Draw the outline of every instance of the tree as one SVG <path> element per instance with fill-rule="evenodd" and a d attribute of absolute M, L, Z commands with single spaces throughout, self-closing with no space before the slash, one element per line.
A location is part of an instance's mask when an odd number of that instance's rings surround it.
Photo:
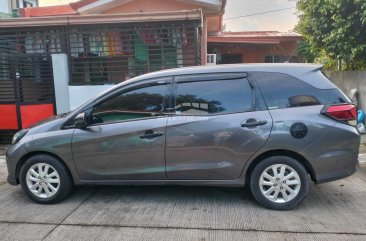
<path fill-rule="evenodd" d="M 313 62 L 315 61 L 316 55 L 312 50 L 308 42 L 304 41 L 300 41 L 298 44 L 297 51 L 299 54 L 299 55 L 303 57 L 306 63 Z"/>
<path fill-rule="evenodd" d="M 340 69 L 350 70 L 357 69 L 366 69 L 366 0 L 298 0 L 297 7 L 299 14 L 299 22 L 295 30 L 303 35 L 305 40 L 309 45 L 311 52 L 316 54 L 318 58 L 322 58 L 321 53 L 331 59 L 334 63 L 338 63 Z"/>

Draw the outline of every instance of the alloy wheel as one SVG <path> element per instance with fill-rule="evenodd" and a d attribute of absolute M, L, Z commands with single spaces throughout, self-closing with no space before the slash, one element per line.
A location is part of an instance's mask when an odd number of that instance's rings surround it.
<path fill-rule="evenodd" d="M 273 202 L 278 203 L 285 203 L 290 201 L 295 198 L 298 194 L 300 190 L 301 186 L 301 180 L 298 173 L 291 167 L 287 165 L 283 164 L 275 164 L 266 168 L 262 173 L 259 180 L 259 184 L 261 192 L 265 198 Z"/>
<path fill-rule="evenodd" d="M 31 166 L 28 170 L 26 176 L 26 181 L 28 189 L 36 196 L 40 198 L 50 198 L 56 194 L 60 187 L 60 177 L 58 173 L 55 168 L 50 165 L 46 163 L 38 163 Z"/>

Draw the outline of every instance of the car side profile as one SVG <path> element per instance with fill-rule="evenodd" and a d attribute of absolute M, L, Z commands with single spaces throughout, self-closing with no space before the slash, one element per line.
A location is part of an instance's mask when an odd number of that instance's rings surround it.
<path fill-rule="evenodd" d="M 248 186 L 256 200 L 267 209 L 286 210 L 295 208 L 308 194 L 310 180 L 318 184 L 347 177 L 357 171 L 360 136 L 356 126 L 356 108 L 345 95 L 324 76 L 319 65 L 299 64 L 240 64 L 232 65 L 192 67 L 154 72 L 124 82 L 101 94 L 69 113 L 59 115 L 15 134 L 12 145 L 7 152 L 8 182 L 13 185 L 21 185 L 24 191 L 33 201 L 45 204 L 58 202 L 69 195 L 74 185 L 195 185 L 238 187 Z"/>

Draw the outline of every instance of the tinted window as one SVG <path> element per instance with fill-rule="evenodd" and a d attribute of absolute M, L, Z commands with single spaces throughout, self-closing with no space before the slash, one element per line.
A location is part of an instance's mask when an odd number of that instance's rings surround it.
<path fill-rule="evenodd" d="M 100 104 L 94 107 L 93 114 L 93 123 L 111 122 L 128 120 L 142 118 L 150 117 L 155 115 L 161 112 L 163 108 L 164 97 L 165 93 L 166 87 L 165 85 L 161 85 L 157 86 L 153 86 L 132 90 L 121 94 L 111 98 Z"/>
<path fill-rule="evenodd" d="M 234 80 L 206 81 L 200 82 L 179 83 L 178 86 L 176 102 L 174 108 L 177 114 L 188 115 L 199 115 L 216 114 L 240 112 L 251 110 L 252 104 L 252 91 L 247 79 L 236 79 Z"/>
<path fill-rule="evenodd" d="M 320 105 L 342 103 L 347 103 L 346 97 L 337 89 L 319 89 L 296 78 L 285 74 L 277 73 L 256 73 L 255 77 L 269 109 L 274 109 L 294 107 L 316 105 Z"/>

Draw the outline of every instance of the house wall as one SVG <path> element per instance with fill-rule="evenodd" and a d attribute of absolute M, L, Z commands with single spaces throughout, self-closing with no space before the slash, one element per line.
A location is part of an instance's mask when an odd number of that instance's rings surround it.
<path fill-rule="evenodd" d="M 70 105 L 70 109 L 68 110 L 73 110 L 80 106 L 82 104 L 94 97 L 111 88 L 116 85 L 92 85 L 90 86 L 68 86 L 70 99 L 69 98 Z"/>
<path fill-rule="evenodd" d="M 218 45 L 219 44 L 208 44 L 208 53 L 214 54 L 215 47 L 221 54 L 242 54 L 242 63 L 263 63 L 265 59 L 265 56 L 269 55 L 290 56 L 297 56 L 297 44 L 295 40 L 290 42 L 283 42 L 277 45 L 263 45 L 265 44 L 257 45 L 253 44 L 249 45 L 233 44 L 227 44 L 223 43 Z"/>
<path fill-rule="evenodd" d="M 3 13 L 10 13 L 10 1 L 8 0 L 2 0 L 1 4 L 0 5 L 0 12 Z"/>
<path fill-rule="evenodd" d="M 221 22 L 220 20 L 221 16 L 207 16 L 207 32 L 220 32 L 221 30 Z"/>

